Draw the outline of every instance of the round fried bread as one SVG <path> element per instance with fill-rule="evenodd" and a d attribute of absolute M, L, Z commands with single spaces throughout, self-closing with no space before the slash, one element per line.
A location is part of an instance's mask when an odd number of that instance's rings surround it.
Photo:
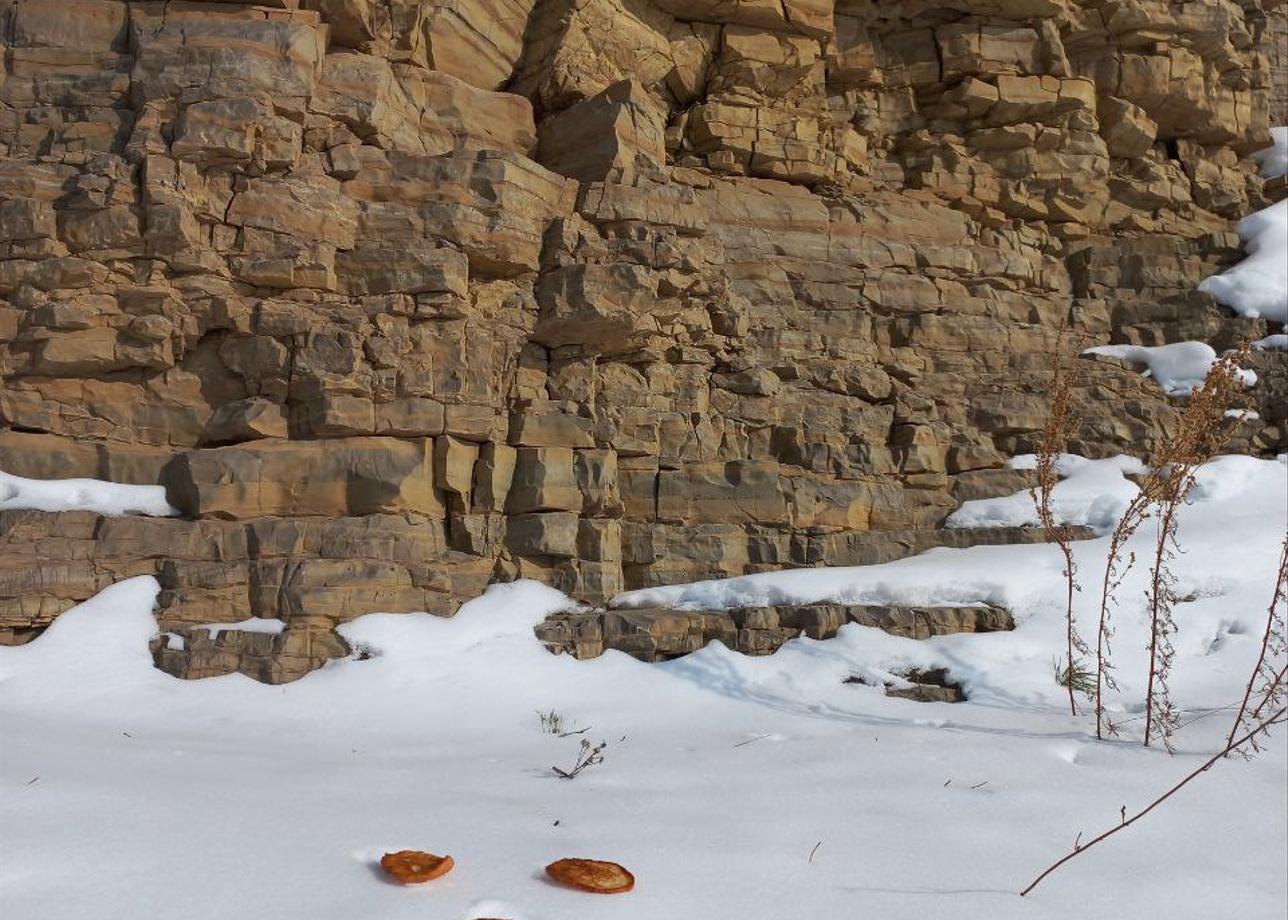
<path fill-rule="evenodd" d="M 416 884 L 430 881 L 446 874 L 453 869 L 454 862 L 451 856 L 440 856 L 420 851 L 405 850 L 386 854 L 381 859 L 381 868 L 401 884 Z"/>
<path fill-rule="evenodd" d="M 547 874 L 558 883 L 580 890 L 595 893 L 608 894 L 629 892 L 634 886 L 634 877 L 628 870 L 614 862 L 574 858 L 565 858 L 552 863 L 546 867 Z"/>

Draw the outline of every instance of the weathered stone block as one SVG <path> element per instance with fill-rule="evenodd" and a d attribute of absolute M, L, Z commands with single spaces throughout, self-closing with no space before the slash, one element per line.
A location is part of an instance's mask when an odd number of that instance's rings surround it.
<path fill-rule="evenodd" d="M 665 163 L 665 114 L 637 80 L 626 80 L 611 86 L 595 96 L 571 106 L 540 125 L 537 159 L 545 166 L 562 175 L 585 182 L 606 181 L 628 185 L 636 184 L 642 176 L 658 176 Z"/>
<path fill-rule="evenodd" d="M 475 466 L 473 488 L 474 507 L 477 511 L 498 512 L 505 508 L 513 479 L 518 455 L 512 446 L 489 442 L 481 446 L 478 461 Z"/>
<path fill-rule="evenodd" d="M 584 518 L 579 521 L 578 530 L 578 554 L 582 559 L 597 562 L 608 562 L 620 564 L 622 557 L 622 537 L 620 521 L 610 519 L 588 519 Z"/>
<path fill-rule="evenodd" d="M 623 513 L 624 507 L 618 488 L 617 453 L 611 450 L 576 450 L 573 458 L 577 483 L 583 497 L 582 512 L 589 515 L 608 516 L 617 516 Z"/>
<path fill-rule="evenodd" d="M 506 503 L 507 513 L 514 514 L 541 511 L 566 511 L 581 512 L 583 505 L 583 498 L 574 474 L 574 452 L 568 448 L 525 448 L 516 450 L 514 472 Z"/>
<path fill-rule="evenodd" d="M 577 556 L 579 524 L 577 514 L 568 512 L 548 512 L 514 514 L 509 518 L 506 536 L 506 544 L 510 551 L 518 555 L 564 557 L 571 558 Z"/>
<path fill-rule="evenodd" d="M 595 443 L 591 430 L 590 420 L 560 412 L 540 412 L 528 407 L 524 412 L 511 415 L 509 442 L 515 446 L 530 447 L 553 447 L 586 448 L 593 447 Z"/>
<path fill-rule="evenodd" d="M 214 444 L 268 438 L 287 438 L 287 422 L 280 406 L 265 399 L 251 398 L 224 404 L 217 408 L 207 423 L 205 431 L 205 441 Z"/>
<path fill-rule="evenodd" d="M 401 397 L 390 402 L 377 404 L 374 408 L 375 434 L 403 436 L 430 436 L 443 434 L 445 427 L 445 415 L 443 403 L 433 399 L 422 397 Z"/>
<path fill-rule="evenodd" d="M 478 445 L 462 441 L 444 434 L 434 440 L 434 465 L 435 485 L 440 490 L 458 497 L 465 508 L 469 507 L 475 462 L 480 454 Z"/>
<path fill-rule="evenodd" d="M 186 514 L 199 517 L 248 518 L 269 515 L 352 515 L 407 512 L 442 518 L 443 504 L 434 484 L 431 443 L 428 439 L 351 438 L 322 441 L 258 441 L 250 444 L 191 451 L 175 458 L 162 474 L 169 500 Z"/>

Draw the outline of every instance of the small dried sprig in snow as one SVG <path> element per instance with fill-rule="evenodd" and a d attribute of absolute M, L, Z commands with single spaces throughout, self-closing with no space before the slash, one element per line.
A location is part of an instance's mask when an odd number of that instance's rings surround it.
<path fill-rule="evenodd" d="M 574 779 L 584 770 L 592 766 L 603 763 L 604 758 L 602 753 L 607 745 L 607 741 L 601 741 L 596 745 L 592 746 L 588 740 L 582 738 L 578 754 L 571 769 L 564 770 L 556 766 L 550 767 L 560 778 L 569 780 Z"/>

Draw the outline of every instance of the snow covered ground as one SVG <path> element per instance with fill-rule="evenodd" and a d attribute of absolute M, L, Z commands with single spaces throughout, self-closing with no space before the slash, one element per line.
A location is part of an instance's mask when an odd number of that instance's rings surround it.
<path fill-rule="evenodd" d="M 716 645 L 667 665 L 645 665 L 616 652 L 586 663 L 545 652 L 530 627 L 566 599 L 534 582 L 495 586 L 452 618 L 370 614 L 344 628 L 375 657 L 335 662 L 294 684 L 271 688 L 237 675 L 186 683 L 151 667 L 153 579 L 122 582 L 63 616 L 30 646 L 0 649 L 0 915 L 9 920 L 445 918 L 791 920 L 808 917 L 1049 918 L 1280 918 L 1284 915 L 1288 753 L 1281 735 L 1258 760 L 1224 762 L 1131 830 L 1073 861 L 1024 900 L 1015 893 L 1051 860 L 1157 794 L 1220 744 L 1255 653 L 1288 506 L 1285 463 L 1232 456 L 1208 467 L 1182 523 L 1175 695 L 1188 712 L 1175 757 L 1136 744 L 1143 673 L 1142 566 L 1123 587 L 1116 650 L 1122 692 L 1111 701 L 1124 737 L 1097 743 L 1088 716 L 1070 717 L 1052 672 L 1063 642 L 1059 553 L 1048 545 L 941 550 L 882 566 L 778 573 L 624 595 L 621 604 L 801 601 L 1000 602 L 1015 611 L 1016 631 L 912 641 L 849 625 L 833 641 L 794 640 L 771 658 L 745 658 Z M 557 888 L 544 879 L 542 866 L 564 855 L 619 860 L 637 875 L 635 892 L 605 898 Z M 909 666 L 946 666 L 971 695 L 965 704 L 926 704 L 884 697 L 879 687 L 842 683 L 855 674 L 876 682 Z M 456 871 L 419 889 L 388 884 L 375 866 L 381 853 L 407 847 L 454 855 Z M 1066 461 L 1066 470 L 1082 474 L 1069 515 L 1092 506 L 1088 483 L 1098 476 L 1112 505 L 1131 484 L 1116 470 Z M 1076 547 L 1087 589 L 1077 603 L 1087 633 L 1105 542 L 1102 538 Z M 604 762 L 565 782 L 549 768 L 570 766 L 581 739 L 608 742 Z M 579 736 L 544 734 L 537 711 L 556 711 Z"/>

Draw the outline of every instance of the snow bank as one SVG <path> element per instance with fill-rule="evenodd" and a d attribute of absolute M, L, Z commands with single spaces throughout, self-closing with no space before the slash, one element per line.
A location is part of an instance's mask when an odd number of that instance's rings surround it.
<path fill-rule="evenodd" d="M 1270 129 L 1273 140 L 1272 146 L 1252 154 L 1251 158 L 1259 163 L 1261 175 L 1267 179 L 1279 178 L 1288 174 L 1288 127 L 1276 127 Z"/>
<path fill-rule="evenodd" d="M 1199 290 L 1212 294 L 1220 302 L 1244 317 L 1261 317 L 1279 323 L 1288 322 L 1288 208 L 1287 198 L 1245 218 L 1235 227 L 1248 254 L 1245 259 L 1225 272 L 1205 279 L 1199 286 Z"/>
<path fill-rule="evenodd" d="M 1258 496 L 1273 496 L 1282 488 L 1284 479 L 1288 474 L 1288 454 L 1278 456 L 1277 461 L 1268 461 L 1244 455 L 1229 455 L 1216 458 L 1198 469 L 1195 474 L 1195 485 L 1190 497 L 1191 501 L 1206 502 L 1227 502 L 1245 498 L 1249 503 L 1257 501 Z"/>
<path fill-rule="evenodd" d="M 1283 822 L 1263 819 L 1288 810 L 1284 733 L 1251 764 L 1232 758 L 1131 830 L 1132 840 L 1108 842 L 1022 900 L 1015 892 L 1083 832 L 1106 828 L 1202 762 L 1229 728 L 1225 712 L 1186 725 L 1175 757 L 1137 746 L 1148 627 L 1140 606 L 1148 571 L 1139 563 L 1123 583 L 1114 647 L 1120 690 L 1106 699 L 1124 739 L 1095 742 L 1089 715 L 1069 716 L 1051 664 L 1063 646 L 1064 606 L 1060 554 L 1048 544 L 937 550 L 886 565 L 773 573 L 624 594 L 621 606 L 722 601 L 999 602 L 1015 612 L 1014 632 L 907 639 L 851 625 L 830 641 L 792 640 L 772 657 L 746 658 L 717 644 L 673 662 L 648 666 L 615 651 L 584 663 L 544 651 L 531 627 L 569 599 L 532 581 L 493 586 L 453 616 L 369 614 L 340 628 L 367 656 L 331 662 L 297 683 L 268 687 L 237 674 L 188 683 L 154 669 L 148 649 L 158 582 L 147 576 L 118 584 L 64 614 L 29 646 L 0 648 L 0 809 L 4 916 L 52 920 L 128 920 L 175 915 L 178 902 L 186 920 L 262 917 L 280 920 L 654 919 L 658 918 L 951 917 L 957 920 L 1079 920 L 1086 917 L 1274 917 L 1288 898 Z M 1254 661 L 1288 510 L 1285 464 L 1236 456 L 1205 466 L 1195 500 L 1181 511 L 1174 695 L 1190 719 L 1232 702 Z M 616 860 L 636 873 L 636 891 L 608 900 L 549 885 L 540 867 L 565 855 Z M 943 667 L 968 690 L 968 703 L 917 704 L 844 679 L 896 680 L 910 667 Z M 382 852 L 406 847 L 453 854 L 457 869 L 438 883 L 412 889 L 386 883 L 376 864 Z M 1117 490 L 1126 466 L 1064 458 L 1066 500 L 1096 475 Z M 604 761 L 569 783 L 555 778 L 549 765 L 570 766 L 582 739 L 608 742 Z M 1102 570 L 1105 538 L 1073 545 L 1086 585 Z M 535 710 L 557 712 L 581 734 L 565 738 L 542 731 Z M 1097 593 L 1089 588 L 1074 599 L 1084 635 L 1094 632 Z M 1130 548 L 1147 553 L 1154 535 L 1143 527 Z"/>
<path fill-rule="evenodd" d="M 1116 525 L 1126 506 L 1140 489 L 1124 475 L 1145 473 L 1147 469 L 1135 458 L 1119 456 L 1101 460 L 1091 460 L 1071 454 L 1065 454 L 1058 458 L 1056 467 L 1061 480 L 1053 491 L 1053 508 L 1058 523 L 1090 526 L 1102 535 L 1111 531 Z M 946 520 L 946 527 L 957 528 L 1040 525 L 1031 493 L 1026 490 L 1009 496 L 967 501 Z M 1027 469 L 1036 467 L 1035 455 L 1014 458 L 1011 464 L 1014 468 Z"/>
<path fill-rule="evenodd" d="M 1288 334 L 1282 333 L 1267 336 L 1252 343 L 1251 347 L 1255 350 L 1288 350 Z"/>
<path fill-rule="evenodd" d="M 173 516 L 180 513 L 166 501 L 165 487 L 157 485 L 127 485 L 91 479 L 39 480 L 14 476 L 0 471 L 0 509 L 28 509 L 51 512 L 84 510 L 112 516 L 131 514 L 154 516 Z"/>
<path fill-rule="evenodd" d="M 1183 395 L 1202 385 L 1217 357 L 1215 350 L 1204 342 L 1188 341 L 1159 346 L 1117 345 L 1097 346 L 1085 350 L 1083 354 L 1110 356 L 1147 366 L 1146 375 L 1154 378 L 1168 395 Z M 1240 375 L 1245 387 L 1255 385 L 1257 378 L 1255 372 L 1241 369 Z"/>

